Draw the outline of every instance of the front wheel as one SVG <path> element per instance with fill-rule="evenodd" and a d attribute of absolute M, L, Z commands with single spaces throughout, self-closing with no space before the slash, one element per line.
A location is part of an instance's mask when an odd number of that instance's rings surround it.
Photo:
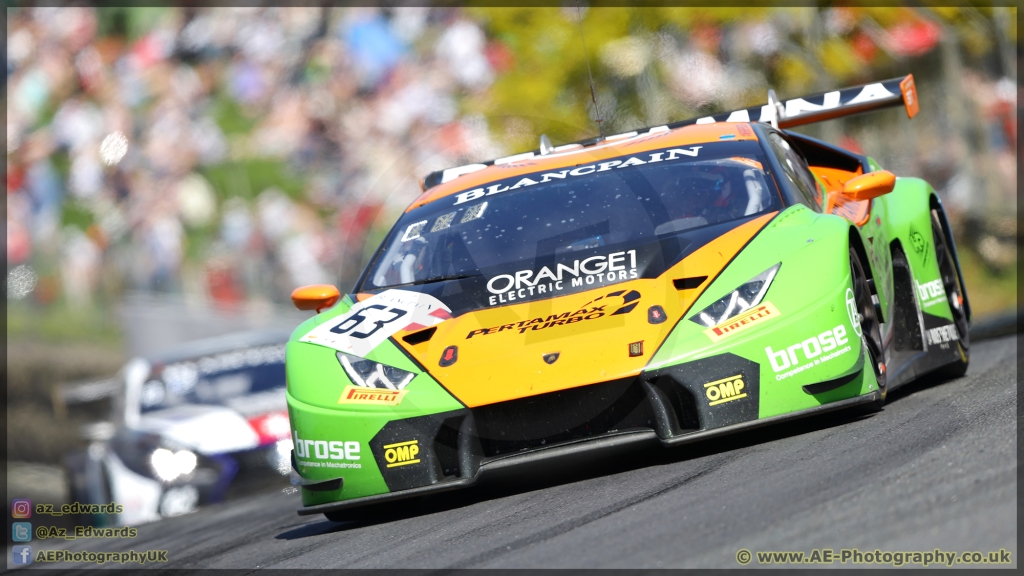
<path fill-rule="evenodd" d="M 857 322 L 853 327 L 862 340 L 868 355 L 864 362 L 873 368 L 879 388 L 880 398 L 866 407 L 866 412 L 872 412 L 880 410 L 885 402 L 886 394 L 886 372 L 885 368 L 880 324 L 870 289 L 864 269 L 855 250 L 851 246 L 850 251 L 850 261 L 852 281 L 852 287 L 847 294 L 847 305 L 852 319 Z"/>
<path fill-rule="evenodd" d="M 967 370 L 969 362 L 969 326 L 966 311 L 964 307 L 964 288 L 961 283 L 953 257 L 953 252 L 946 240 L 940 221 L 938 211 L 933 209 L 931 213 L 933 238 L 933 242 L 935 246 L 935 254 L 943 286 L 945 291 L 959 339 L 957 343 L 959 354 L 959 358 L 952 363 L 944 366 L 935 372 L 942 378 L 955 378 L 963 376 Z"/>

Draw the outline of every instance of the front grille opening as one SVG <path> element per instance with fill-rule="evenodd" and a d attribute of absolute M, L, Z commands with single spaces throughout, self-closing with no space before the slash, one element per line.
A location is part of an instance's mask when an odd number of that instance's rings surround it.
<path fill-rule="evenodd" d="M 700 420 L 694 396 L 680 383 L 669 377 L 662 376 L 653 383 L 668 398 L 671 410 L 675 417 L 673 434 L 700 429 Z"/>
<path fill-rule="evenodd" d="M 559 391 L 472 409 L 484 457 L 491 457 L 602 434 L 630 429 L 653 427 L 654 416 L 639 379 L 630 378 Z"/>
<path fill-rule="evenodd" d="M 444 479 L 454 478 L 460 476 L 458 449 L 459 430 L 465 415 L 447 418 L 442 424 L 434 441 L 434 453 L 439 467 L 438 476 Z"/>

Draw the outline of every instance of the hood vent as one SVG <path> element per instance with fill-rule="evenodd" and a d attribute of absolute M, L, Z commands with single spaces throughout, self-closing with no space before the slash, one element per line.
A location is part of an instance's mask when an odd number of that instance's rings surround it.
<path fill-rule="evenodd" d="M 696 277 L 693 277 L 677 279 L 672 280 L 676 290 L 685 290 L 698 288 L 707 280 L 708 276 L 700 276 Z"/>
<path fill-rule="evenodd" d="M 419 344 L 430 340 L 437 330 L 436 326 L 404 336 L 402 340 L 411 345 Z"/>

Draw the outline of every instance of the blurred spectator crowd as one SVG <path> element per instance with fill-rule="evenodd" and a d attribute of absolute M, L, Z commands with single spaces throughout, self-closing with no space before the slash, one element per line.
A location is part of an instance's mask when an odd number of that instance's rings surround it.
<path fill-rule="evenodd" d="M 490 134 L 484 114 L 468 112 L 489 95 L 514 56 L 502 34 L 489 38 L 481 21 L 460 9 L 438 8 L 149 8 L 141 9 L 27 8 L 7 11 L 7 224 L 8 298 L 28 296 L 45 304 L 63 296 L 76 305 L 133 290 L 181 293 L 227 305 L 255 299 L 283 301 L 297 285 L 325 282 L 348 288 L 396 215 L 420 192 L 419 179 L 432 170 L 512 153 Z M 672 97 L 689 107 L 746 105 L 747 93 L 766 91 L 771 79 L 755 68 L 738 67 L 723 55 L 753 54 L 786 65 L 777 55 L 796 50 L 785 34 L 788 19 L 780 17 L 698 28 L 669 54 L 662 54 Z M 983 120 L 980 135 L 987 165 L 1011 195 L 1016 187 L 1016 81 L 964 71 L 962 89 Z M 854 24 L 848 11 L 824 11 L 824 31 L 836 38 L 849 37 L 843 53 L 827 41 L 819 47 L 834 70 L 844 62 L 870 62 L 877 48 L 904 59 L 926 54 L 939 43 L 941 26 L 922 21 L 887 28 Z M 921 127 L 924 140 L 937 144 L 902 168 L 930 179 L 956 204 L 968 205 L 979 186 L 949 158 L 973 158 L 970 151 L 943 148 L 950 126 Z M 636 77 L 654 56 L 648 37 L 627 35 L 594 48 L 594 61 L 621 78 Z M 872 154 L 885 156 L 885 142 L 862 141 Z"/>
<path fill-rule="evenodd" d="M 217 8 L 164 10 L 145 33 L 130 41 L 125 34 L 100 34 L 100 13 L 86 8 L 34 8 L 8 11 L 7 246 L 9 296 L 23 296 L 34 289 L 36 299 L 45 302 L 62 294 L 74 303 L 87 303 L 99 292 L 117 294 L 126 289 L 192 293 L 227 305 L 254 297 L 280 301 L 297 285 L 354 279 L 379 212 L 401 210 L 420 192 L 419 177 L 472 156 L 495 156 L 503 152 L 490 140 L 484 119 L 459 114 L 459 99 L 487 89 L 494 80 L 482 28 L 456 10 L 427 9 Z M 275 167 L 282 184 L 263 187 L 248 180 L 253 164 Z M 113 14 L 122 26 L 132 13 Z"/>

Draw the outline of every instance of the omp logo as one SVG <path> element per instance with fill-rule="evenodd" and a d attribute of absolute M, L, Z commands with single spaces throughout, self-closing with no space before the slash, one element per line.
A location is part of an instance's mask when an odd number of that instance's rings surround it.
<path fill-rule="evenodd" d="M 948 342 L 959 341 L 959 335 L 956 327 L 953 323 L 943 326 L 926 330 L 926 337 L 928 345 L 940 344 L 942 348 L 948 348 Z"/>
<path fill-rule="evenodd" d="M 705 394 L 709 406 L 713 406 L 747 397 L 747 394 L 743 391 L 745 387 L 742 374 L 732 376 L 716 381 L 704 384 Z"/>
<path fill-rule="evenodd" d="M 542 330 L 558 326 L 568 325 L 583 321 L 629 313 L 638 305 L 642 294 L 636 290 L 617 290 L 589 301 L 577 310 L 550 315 L 545 318 L 540 317 L 513 323 L 474 330 L 468 333 L 466 339 L 481 335 L 488 335 L 510 330 L 517 330 L 521 335 L 529 330 Z M 605 298 L 621 297 L 623 302 L 609 305 Z M 605 300 L 601 305 L 595 303 Z"/>
<path fill-rule="evenodd" d="M 365 404 L 394 406 L 400 404 L 403 398 L 408 392 L 408 390 L 391 390 L 361 387 L 350 385 L 344 389 L 342 394 L 338 401 L 339 404 Z"/>
<path fill-rule="evenodd" d="M 419 463 L 418 455 L 420 450 L 417 440 L 412 440 L 383 446 L 384 452 L 384 458 L 387 463 L 387 468 L 390 468 L 415 464 Z"/>
<path fill-rule="evenodd" d="M 293 442 L 297 463 L 304 467 L 353 468 L 361 468 L 361 464 L 348 462 L 360 460 L 361 447 L 359 442 L 348 441 L 305 440 L 300 438 L 297 431 L 293 431 Z M 314 459 L 327 462 L 310 461 Z"/>
<path fill-rule="evenodd" d="M 713 342 L 717 342 L 736 333 L 747 329 L 776 317 L 781 316 L 779 312 L 771 303 L 766 301 L 763 304 L 756 306 L 750 310 L 728 320 L 718 325 L 703 331 Z"/>
<path fill-rule="evenodd" d="M 834 328 L 796 344 L 791 345 L 778 351 L 774 351 L 770 346 L 765 348 L 765 352 L 768 357 L 772 367 L 776 373 L 791 368 L 790 372 L 776 376 L 776 380 L 780 380 L 846 353 L 853 348 L 849 346 L 836 350 L 849 341 L 845 326 L 841 324 Z M 801 356 L 808 362 L 801 365 Z"/>

